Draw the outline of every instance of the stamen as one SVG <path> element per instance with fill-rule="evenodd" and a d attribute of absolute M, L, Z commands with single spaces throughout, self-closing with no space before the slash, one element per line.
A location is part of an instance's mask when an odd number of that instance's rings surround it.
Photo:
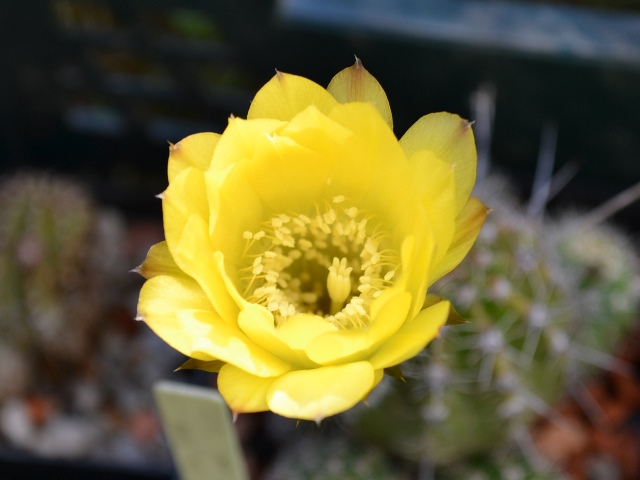
<path fill-rule="evenodd" d="M 245 288 L 243 295 L 247 300 L 262 305 L 273 314 L 275 327 L 281 326 L 290 317 L 299 313 L 309 313 L 321 316 L 338 328 L 360 328 L 370 323 L 369 312 L 372 301 L 381 295 L 383 290 L 391 286 L 400 268 L 399 253 L 389 247 L 389 235 L 385 227 L 372 216 L 354 206 L 334 207 L 347 201 L 344 195 L 337 195 L 324 203 L 315 205 L 312 212 L 281 214 L 274 215 L 262 224 L 263 229 L 256 232 L 248 231 L 242 232 L 242 238 L 246 241 L 239 270 L 240 280 Z M 359 280 L 352 282 L 351 274 Z"/>

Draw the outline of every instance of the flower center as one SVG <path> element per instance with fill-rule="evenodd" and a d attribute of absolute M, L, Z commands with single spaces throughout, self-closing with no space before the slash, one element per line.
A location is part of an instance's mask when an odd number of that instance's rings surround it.
<path fill-rule="evenodd" d="M 354 206 L 345 206 L 345 197 L 340 195 L 322 207 L 316 206 L 312 214 L 278 214 L 273 216 L 256 232 L 245 231 L 243 237 L 246 242 L 243 257 L 243 267 L 240 271 L 244 297 L 249 301 L 262 305 L 273 313 L 277 325 L 283 324 L 287 318 L 300 313 L 310 313 L 322 316 L 328 321 L 343 329 L 368 325 L 370 304 L 389 286 L 400 268 L 399 254 L 388 246 L 390 239 L 386 229 L 370 215 Z"/>

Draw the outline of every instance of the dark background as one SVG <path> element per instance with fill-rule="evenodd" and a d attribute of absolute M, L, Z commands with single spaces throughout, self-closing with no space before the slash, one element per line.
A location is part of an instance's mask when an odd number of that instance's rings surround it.
<path fill-rule="evenodd" d="M 391 103 L 398 137 L 423 114 L 447 109 L 470 119 L 469 97 L 483 84 L 496 91 L 495 128 L 492 144 L 493 165 L 508 173 L 526 197 L 530 191 L 543 125 L 551 121 L 559 127 L 555 170 L 571 161 L 579 172 L 552 205 L 596 205 L 640 179 L 640 63 L 635 56 L 640 46 L 640 33 L 629 40 L 631 54 L 606 52 L 586 57 L 571 51 L 571 39 L 551 50 L 515 44 L 507 26 L 516 5 L 538 15 L 531 2 L 449 1 L 451 12 L 438 13 L 445 8 L 440 0 L 391 2 L 347 0 L 335 15 L 318 0 L 265 1 L 125 0 L 24 0 L 1 3 L 0 51 L 3 61 L 0 78 L 0 174 L 27 168 L 72 174 L 87 183 L 99 201 L 119 207 L 129 218 L 159 216 L 159 203 L 152 197 L 166 187 L 167 143 L 202 130 L 223 131 L 228 114 L 244 116 L 254 92 L 273 75 L 274 69 L 299 74 L 326 85 L 336 72 L 352 64 L 355 53 L 384 86 Z M 466 27 L 488 21 L 464 13 L 473 2 L 496 8 L 501 20 L 489 26 L 495 34 L 490 42 L 475 39 L 473 29 L 454 38 L 439 34 L 437 28 L 411 31 L 401 22 L 418 16 L 451 19 Z M 607 34 L 615 32 L 622 11 L 561 6 L 554 11 L 564 17 L 592 15 Z M 616 217 L 632 231 L 640 231 L 640 210 L 632 206 Z M 551 24 L 549 32 L 556 34 L 567 27 Z M 582 33 L 586 39 L 593 35 L 588 24 Z M 639 13 L 626 13 L 627 17 L 638 21 Z M 383 9 L 391 8 L 388 18 Z"/>

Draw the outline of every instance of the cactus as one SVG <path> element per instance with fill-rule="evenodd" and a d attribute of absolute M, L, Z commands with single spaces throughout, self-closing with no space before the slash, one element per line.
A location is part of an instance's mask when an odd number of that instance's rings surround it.
<path fill-rule="evenodd" d="M 616 369 L 616 364 L 610 354 L 635 317 L 639 290 L 638 262 L 635 254 L 622 234 L 610 227 L 590 224 L 585 215 L 572 214 L 553 221 L 542 221 L 526 217 L 509 196 L 501 192 L 500 183 L 488 182 L 495 190 L 481 197 L 494 209 L 469 257 L 459 268 L 431 290 L 449 298 L 469 323 L 443 329 L 441 338 L 402 369 L 407 382 L 388 381 L 386 388 L 345 418 L 356 431 L 396 454 L 417 461 L 446 466 L 465 458 L 487 455 L 498 447 L 527 443 L 527 429 L 537 415 L 551 415 L 549 406 L 598 367 Z"/>
<path fill-rule="evenodd" d="M 298 436 L 297 440 L 285 445 L 267 474 L 263 478 L 267 480 L 400 480 L 413 478 L 407 465 L 399 461 L 395 461 L 373 446 L 358 442 L 346 436 L 333 433 L 326 435 L 324 431 L 317 430 Z"/>
<path fill-rule="evenodd" d="M 105 247 L 98 234 L 100 218 L 84 191 L 73 182 L 41 174 L 18 174 L 5 178 L 0 185 L 0 313 L 0 342 L 32 357 L 36 356 L 41 364 L 33 367 L 64 370 L 71 363 L 80 363 L 91 347 L 90 337 L 99 319 L 105 296 L 105 270 L 101 267 L 100 256 L 105 254 Z"/>

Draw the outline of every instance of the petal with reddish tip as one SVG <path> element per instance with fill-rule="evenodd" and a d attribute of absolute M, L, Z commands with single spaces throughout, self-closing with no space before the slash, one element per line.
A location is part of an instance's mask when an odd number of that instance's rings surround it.
<path fill-rule="evenodd" d="M 466 203 L 474 186 L 476 175 L 477 156 L 473 133 L 469 122 L 456 115 L 444 112 L 440 112 L 427 115 L 418 120 L 405 134 L 400 140 L 400 144 L 408 157 L 421 150 L 427 150 L 432 152 L 441 160 L 453 166 L 455 170 L 456 196 L 456 212 L 460 212 Z"/>
<path fill-rule="evenodd" d="M 192 358 L 190 358 L 178 367 L 175 371 L 184 370 L 195 369 L 210 372 L 217 373 L 226 363 L 219 360 L 204 361 Z"/>
<path fill-rule="evenodd" d="M 166 242 L 163 241 L 156 244 L 151 247 L 143 263 L 135 270 L 148 280 L 158 275 L 167 275 L 178 276 L 185 275 L 176 264 L 168 249 Z"/>
<path fill-rule="evenodd" d="M 194 167 L 204 171 L 208 169 L 217 143 L 220 138 L 219 134 L 207 132 L 188 136 L 179 142 L 170 146 L 170 151 L 168 165 L 168 177 L 170 182 L 183 170 L 188 167 Z"/>
<path fill-rule="evenodd" d="M 359 102 L 367 102 L 373 104 L 390 128 L 393 129 L 393 123 L 391 109 L 386 94 L 378 81 L 365 69 L 360 60 L 356 58 L 356 61 L 354 65 L 343 70 L 334 76 L 327 88 L 328 92 L 340 103 Z"/>
<path fill-rule="evenodd" d="M 247 117 L 248 119 L 267 118 L 288 121 L 309 106 L 314 105 L 326 115 L 337 102 L 323 87 L 308 79 L 295 75 L 278 72 L 270 81 L 259 90 L 252 102 Z"/>

